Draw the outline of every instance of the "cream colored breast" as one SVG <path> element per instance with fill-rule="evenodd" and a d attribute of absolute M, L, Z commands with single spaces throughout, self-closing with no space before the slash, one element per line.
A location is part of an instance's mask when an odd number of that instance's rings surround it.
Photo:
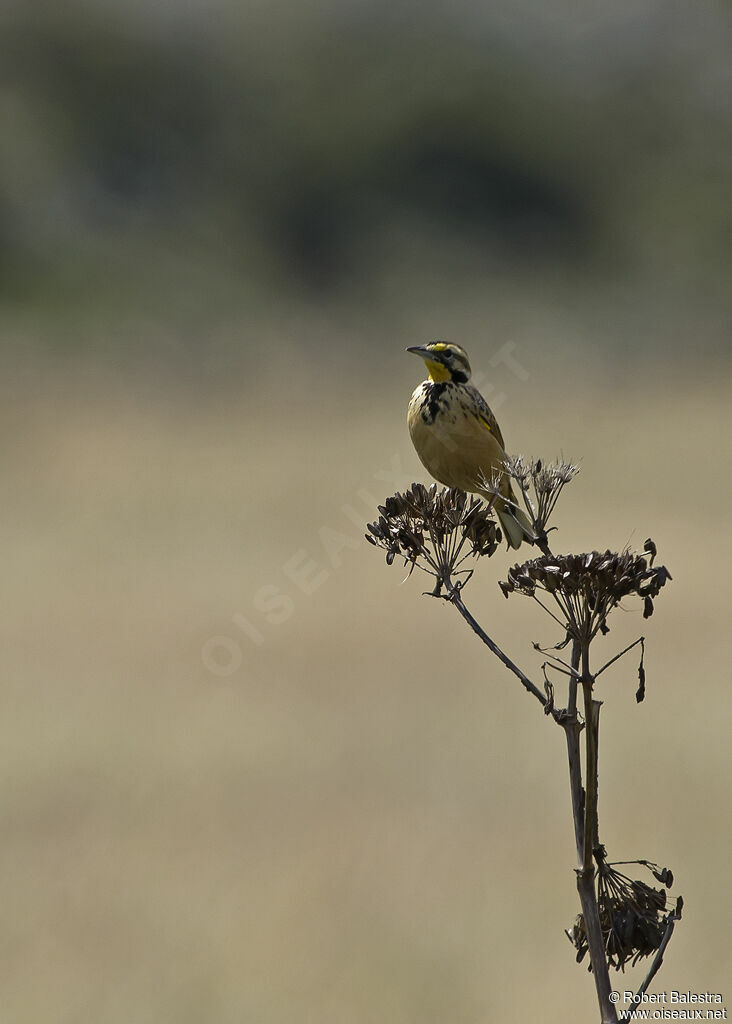
<path fill-rule="evenodd" d="M 468 491 L 480 491 L 480 480 L 491 478 L 501 467 L 504 454 L 502 447 L 491 432 L 478 418 L 471 396 L 455 385 L 438 390 L 429 382 L 424 382 L 413 392 L 408 411 L 408 424 L 411 437 L 420 460 L 431 475 L 441 483 Z"/>

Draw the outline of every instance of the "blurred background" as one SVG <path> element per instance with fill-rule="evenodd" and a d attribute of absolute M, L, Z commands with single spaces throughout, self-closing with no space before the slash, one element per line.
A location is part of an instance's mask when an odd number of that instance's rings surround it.
<path fill-rule="evenodd" d="M 6 1 L 0 12 L 0 326 L 5 664 L 1 722 L 3 1021 L 392 1023 L 596 1019 L 592 982 L 562 932 L 578 912 L 563 737 L 450 611 L 363 542 L 363 525 L 386 495 L 425 475 L 409 444 L 404 411 L 422 370 L 403 348 L 440 337 L 464 344 L 513 453 L 578 460 L 583 470 L 559 504 L 557 549 L 641 547 L 650 534 L 674 577 L 648 623 L 630 605 L 601 644 L 608 657 L 644 631 L 649 695 L 638 707 L 633 655 L 602 677 L 601 824 L 610 859 L 649 858 L 673 869 L 687 905 L 654 988 L 732 993 L 729 917 L 725 898 L 730 826 L 729 586 L 716 554 L 730 540 L 729 395 L 732 245 L 732 13 L 727 3 L 636 0 L 580 6 L 565 0 L 414 5 L 392 0 L 83 2 Z M 466 598 L 481 622 L 528 671 L 540 675 L 532 641 L 556 642 L 553 624 L 517 597 L 506 603 L 496 584 L 514 559 L 502 550 L 476 574 Z M 639 969 L 617 979 L 620 990 L 637 986 Z"/>

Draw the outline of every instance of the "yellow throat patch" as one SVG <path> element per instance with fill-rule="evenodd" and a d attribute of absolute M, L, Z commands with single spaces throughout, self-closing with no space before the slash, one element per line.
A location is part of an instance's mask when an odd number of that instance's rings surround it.
<path fill-rule="evenodd" d="M 428 370 L 430 380 L 437 382 L 443 382 L 451 379 L 451 373 L 444 364 L 426 358 L 424 361 Z"/>

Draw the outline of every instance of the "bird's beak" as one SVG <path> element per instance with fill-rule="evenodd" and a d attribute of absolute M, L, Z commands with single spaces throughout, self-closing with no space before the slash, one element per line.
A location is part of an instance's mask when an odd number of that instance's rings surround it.
<path fill-rule="evenodd" d="M 429 350 L 422 346 L 413 346 L 405 348 L 407 352 L 417 355 L 424 359 L 434 359 L 434 354 L 429 351 Z"/>

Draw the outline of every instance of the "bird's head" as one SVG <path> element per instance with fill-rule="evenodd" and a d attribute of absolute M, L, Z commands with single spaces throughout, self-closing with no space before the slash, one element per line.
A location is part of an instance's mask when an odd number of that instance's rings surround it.
<path fill-rule="evenodd" d="M 420 356 L 425 361 L 431 381 L 453 381 L 457 383 L 466 383 L 472 374 L 467 354 L 463 348 L 459 345 L 442 341 L 435 341 L 423 346 L 408 347 L 406 351 Z"/>

